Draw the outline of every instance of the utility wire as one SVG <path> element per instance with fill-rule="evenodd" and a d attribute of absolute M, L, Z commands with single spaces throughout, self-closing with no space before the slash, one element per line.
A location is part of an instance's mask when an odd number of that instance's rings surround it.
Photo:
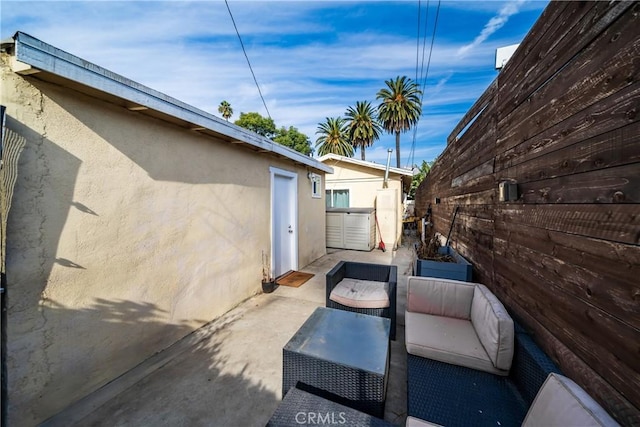
<path fill-rule="evenodd" d="M 419 58 L 420 39 L 421 19 L 421 0 L 418 0 L 418 12 L 417 33 L 417 40 L 416 61 L 416 65 L 415 78 L 416 82 L 419 82 L 418 78 Z"/>
<path fill-rule="evenodd" d="M 257 80 L 249 59 L 244 45 L 239 32 L 235 21 L 231 11 L 227 0 L 225 0 L 225 4 L 227 8 L 240 43 L 243 52 L 247 62 L 255 83 L 264 106 L 268 116 L 271 120 L 271 116 L 270 114 L 264 98 Z"/>
<path fill-rule="evenodd" d="M 437 27 L 440 7 L 441 5 L 441 0 L 438 0 L 438 4 L 435 18 L 432 36 L 426 71 L 422 84 L 423 89 L 420 97 L 420 101 L 421 105 L 426 89 L 426 83 L 428 76 L 433 48 Z M 416 139 L 417 135 L 417 125 L 414 129 L 414 134 L 413 139 L 412 146 L 407 167 L 412 163 L 414 159 Z M 424 62 L 424 55 L 423 60 Z"/>
<path fill-rule="evenodd" d="M 429 12 L 429 0 L 427 2 L 425 17 L 424 32 L 422 38 L 422 59 L 420 62 L 420 42 L 421 20 L 421 0 L 418 0 L 418 20 L 417 41 L 416 64 L 416 82 L 420 88 L 424 73 L 424 62 L 426 46 Z M 410 153 L 407 159 L 406 169 L 413 164 L 413 161 L 415 150 L 417 131 L 417 123 L 413 130 L 413 136 Z M 418 74 L 418 68 L 420 71 Z M 423 91 L 424 93 L 424 86 Z"/>

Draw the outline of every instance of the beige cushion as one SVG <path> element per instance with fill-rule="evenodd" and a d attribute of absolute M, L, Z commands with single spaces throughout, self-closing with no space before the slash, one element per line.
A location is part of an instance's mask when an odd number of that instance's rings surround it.
<path fill-rule="evenodd" d="M 356 308 L 384 308 L 389 307 L 390 303 L 388 293 L 388 282 L 370 281 L 349 278 L 345 278 L 335 286 L 330 295 L 330 300 L 346 306 Z"/>
<path fill-rule="evenodd" d="M 407 417 L 405 426 L 408 427 L 443 427 L 439 424 L 433 423 L 423 420 L 409 416 L 410 417 Z"/>
<path fill-rule="evenodd" d="M 471 321 L 482 344 L 494 366 L 499 369 L 508 371 L 512 363 L 514 348 L 514 328 L 513 321 L 502 304 L 492 292 L 484 285 L 478 284 L 475 288 L 473 300 L 471 308 Z"/>
<path fill-rule="evenodd" d="M 506 376 L 509 372 L 495 368 L 479 339 L 470 320 L 408 312 L 405 312 L 405 338 L 407 352 L 413 355 L 501 375 Z"/>
<path fill-rule="evenodd" d="M 407 309 L 412 312 L 465 319 L 470 319 L 471 306 L 474 293 L 475 284 L 453 280 L 412 276 L 408 278 L 407 287 Z"/>
<path fill-rule="evenodd" d="M 595 400 L 588 395 L 583 389 L 570 379 L 561 375 L 552 373 L 548 376 L 536 397 L 526 416 L 522 426 L 526 427 L 543 426 L 577 426 L 583 427 L 596 426 L 619 426 Z"/>

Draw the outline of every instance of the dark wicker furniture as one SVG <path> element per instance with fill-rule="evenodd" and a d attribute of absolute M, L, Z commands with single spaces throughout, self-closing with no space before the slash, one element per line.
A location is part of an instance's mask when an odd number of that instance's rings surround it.
<path fill-rule="evenodd" d="M 517 329 L 515 336 L 515 347 L 513 363 L 508 378 L 464 367 L 453 365 L 408 354 L 407 368 L 408 388 L 407 403 L 409 416 L 450 427 L 471 425 L 478 426 L 520 426 L 538 391 L 550 372 L 560 373 L 559 369 L 551 360 L 533 341 L 529 335 Z"/>
<path fill-rule="evenodd" d="M 318 307 L 285 346 L 283 350 L 283 397 L 292 388 L 296 386 L 317 395 L 375 416 L 381 418 L 384 414 L 389 361 L 389 319 L 327 308 Z"/>
<path fill-rule="evenodd" d="M 268 427 L 289 427 L 299 425 L 343 425 L 353 427 L 394 427 L 391 423 L 329 400 L 323 398 L 295 387 L 291 388 L 276 410 L 267 424 Z"/>
<path fill-rule="evenodd" d="M 391 323 L 391 328 L 390 339 L 395 341 L 396 333 L 396 314 L 397 292 L 397 267 L 393 265 L 384 265 L 365 263 L 340 261 L 332 270 L 326 274 L 326 307 L 334 308 L 342 310 L 366 314 L 379 317 L 384 317 L 390 319 Z M 330 295 L 334 287 L 345 278 L 348 278 L 373 281 L 388 282 L 388 292 L 390 304 L 387 308 L 370 309 L 349 307 L 330 300 Z"/>

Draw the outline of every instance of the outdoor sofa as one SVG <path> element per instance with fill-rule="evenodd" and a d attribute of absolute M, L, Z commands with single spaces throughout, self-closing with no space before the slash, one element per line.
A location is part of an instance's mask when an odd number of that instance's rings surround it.
<path fill-rule="evenodd" d="M 558 367 L 536 344 L 528 333 L 513 321 L 497 298 L 483 285 L 442 279 L 409 277 L 407 287 L 407 310 L 405 319 L 407 356 L 407 427 L 438 425 L 450 427 L 463 426 L 508 426 L 561 425 L 579 425 L 568 421 L 596 420 L 585 425 L 612 426 L 617 425 L 600 406 L 572 381 L 562 375 Z"/>
<path fill-rule="evenodd" d="M 494 294 L 485 285 L 455 280 L 412 276 L 407 280 L 407 307 L 405 315 L 406 348 L 409 354 L 504 376 L 508 375 L 511 366 L 514 348 L 514 323 L 507 311 Z"/>
<path fill-rule="evenodd" d="M 513 424 L 525 427 L 546 426 L 581 427 L 614 427 L 619 425 L 599 404 L 571 379 L 556 373 L 551 373 L 547 377 L 526 414 L 521 424 Z M 406 427 L 429 427 L 442 425 L 409 416 L 406 423 Z M 466 419 L 466 425 L 480 425 L 472 418 Z M 494 421 L 494 425 L 509 426 L 498 421 Z"/>

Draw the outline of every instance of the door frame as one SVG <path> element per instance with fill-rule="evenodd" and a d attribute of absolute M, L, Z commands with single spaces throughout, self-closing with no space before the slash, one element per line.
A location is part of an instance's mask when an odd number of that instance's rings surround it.
<path fill-rule="evenodd" d="M 274 201 L 275 189 L 275 179 L 276 175 L 288 178 L 292 180 L 292 190 L 288 197 L 293 206 L 294 236 L 293 235 L 292 254 L 291 265 L 293 270 L 298 270 L 298 226 L 299 222 L 298 213 L 298 174 L 293 172 L 271 166 L 269 169 L 270 173 L 270 213 L 271 219 L 270 223 L 271 259 L 270 273 L 273 278 L 275 270 L 275 247 L 274 240 L 275 218 L 275 205 Z"/>

